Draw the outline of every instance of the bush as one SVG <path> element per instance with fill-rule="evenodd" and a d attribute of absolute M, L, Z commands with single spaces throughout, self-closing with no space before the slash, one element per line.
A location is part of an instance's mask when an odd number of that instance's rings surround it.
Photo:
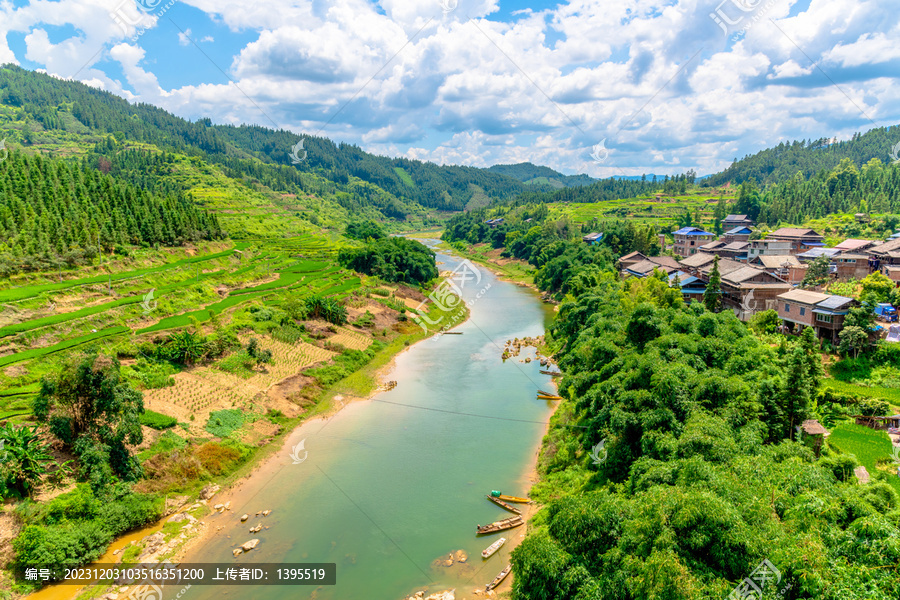
<path fill-rule="evenodd" d="M 26 526 L 12 542 L 17 557 L 13 568 L 21 575 L 25 567 L 48 567 L 55 568 L 78 567 L 101 556 L 114 538 L 123 533 L 159 519 L 163 512 L 163 501 L 155 496 L 133 493 L 127 485 L 122 484 L 110 487 L 108 496 L 98 498 L 87 484 L 80 484 L 75 490 L 59 496 L 43 506 L 25 503 L 18 511 Z"/>
<path fill-rule="evenodd" d="M 140 415 L 140 424 L 158 430 L 164 430 L 174 427 L 177 423 L 177 419 L 173 417 L 156 412 L 151 410 L 145 409 L 144 413 Z"/>
<path fill-rule="evenodd" d="M 196 452 L 196 456 L 202 466 L 210 475 L 217 476 L 228 473 L 244 461 L 251 451 L 245 446 L 230 440 L 222 442 L 209 442 L 200 447 Z"/>

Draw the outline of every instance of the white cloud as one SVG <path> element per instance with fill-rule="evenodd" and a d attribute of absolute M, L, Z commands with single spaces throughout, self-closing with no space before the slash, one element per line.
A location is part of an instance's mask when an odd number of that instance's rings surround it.
<path fill-rule="evenodd" d="M 176 73 L 183 50 L 174 44 L 167 55 L 152 55 L 138 42 L 122 43 L 134 31 L 120 28 L 109 15 L 120 0 L 38 0 L 18 9 L 0 3 L 0 62 L 27 59 L 60 76 L 77 78 L 134 99 L 156 103 L 187 118 L 209 116 L 219 123 L 253 122 L 329 136 L 387 154 L 480 166 L 529 160 L 568 172 L 587 171 L 594 176 L 696 168 L 703 173 L 720 169 L 736 157 L 782 140 L 847 134 L 870 127 L 869 117 L 883 124 L 900 122 L 900 98 L 897 94 L 900 35 L 894 0 L 811 0 L 804 11 L 795 0 L 765 1 L 743 38 L 728 40 L 708 15 L 716 7 L 707 0 L 571 0 L 549 10 L 525 11 L 501 22 L 497 0 L 393 0 L 258 0 L 180 0 L 208 14 L 213 26 L 254 36 L 244 47 L 229 48 L 231 84 L 214 78 L 164 90 L 157 76 Z M 13 56 L 4 38 L 7 32 L 25 33 L 26 56 Z M 611 159 L 599 166 L 590 160 L 590 147 L 606 137 Z M 106 57 L 120 64 L 126 83 L 113 80 L 104 70 Z M 78 33 L 61 40 L 52 28 L 71 24 Z M 225 34 L 201 38 L 221 54 Z M 189 45 L 190 28 L 178 34 L 180 47 Z"/>

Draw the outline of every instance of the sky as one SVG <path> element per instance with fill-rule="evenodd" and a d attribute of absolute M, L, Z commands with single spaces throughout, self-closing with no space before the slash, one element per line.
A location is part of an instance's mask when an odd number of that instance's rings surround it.
<path fill-rule="evenodd" d="M 148 102 L 190 120 L 207 117 L 220 124 L 256 124 L 355 144 L 377 154 L 480 167 L 523 162 L 546 165 L 567 174 L 584 173 L 593 176 L 719 172 L 735 159 L 788 140 L 829 138 L 848 139 L 853 133 L 900 123 L 900 17 L 896 0 L 577 0 L 565 2 L 512 0 L 0 0 L 0 63 L 12 63 L 107 90 L 136 102 Z"/>

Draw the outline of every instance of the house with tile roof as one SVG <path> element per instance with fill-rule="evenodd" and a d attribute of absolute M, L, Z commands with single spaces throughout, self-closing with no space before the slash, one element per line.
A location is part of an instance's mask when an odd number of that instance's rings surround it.
<path fill-rule="evenodd" d="M 770 233 L 766 239 L 785 241 L 791 242 L 791 253 L 798 254 L 816 247 L 822 247 L 825 245 L 823 236 L 814 230 L 805 228 L 781 228 Z"/>
<path fill-rule="evenodd" d="M 753 220 L 748 217 L 748 215 L 742 214 L 728 214 L 722 221 L 722 225 L 726 230 L 738 227 L 752 227 L 754 224 Z"/>
<path fill-rule="evenodd" d="M 806 327 L 813 327 L 819 337 L 835 342 L 840 331 L 843 327 L 843 322 L 850 309 L 858 303 L 852 298 L 805 290 L 795 289 L 777 296 L 777 308 L 779 316 L 787 327 L 792 330 L 802 329 Z"/>

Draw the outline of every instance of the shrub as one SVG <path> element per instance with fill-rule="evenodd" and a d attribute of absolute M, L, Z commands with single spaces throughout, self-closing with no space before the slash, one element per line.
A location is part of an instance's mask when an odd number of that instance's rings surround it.
<path fill-rule="evenodd" d="M 216 476 L 228 473 L 241 463 L 250 454 L 250 450 L 244 446 L 231 440 L 227 440 L 223 442 L 209 442 L 200 447 L 196 452 L 196 456 L 203 468 L 211 475 Z"/>
<path fill-rule="evenodd" d="M 151 410 L 145 409 L 144 413 L 140 415 L 140 423 L 145 426 L 159 430 L 164 430 L 174 427 L 177 423 L 177 419 L 173 417 L 156 412 Z"/>

